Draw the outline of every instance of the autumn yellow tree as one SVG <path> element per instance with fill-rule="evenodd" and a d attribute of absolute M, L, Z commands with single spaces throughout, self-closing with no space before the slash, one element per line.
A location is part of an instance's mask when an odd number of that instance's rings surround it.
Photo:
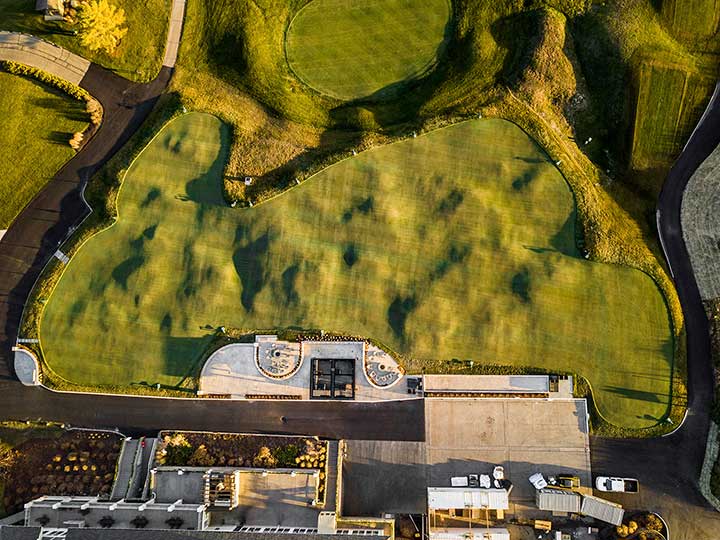
<path fill-rule="evenodd" d="M 107 0 L 91 0 L 83 4 L 79 12 L 80 38 L 82 45 L 93 51 L 101 50 L 109 53 L 113 53 L 127 32 L 124 10 L 113 5 Z"/>

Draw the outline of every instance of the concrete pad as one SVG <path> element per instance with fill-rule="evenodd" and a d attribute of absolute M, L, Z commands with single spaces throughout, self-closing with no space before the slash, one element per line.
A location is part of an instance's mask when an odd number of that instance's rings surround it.
<path fill-rule="evenodd" d="M 425 511 L 427 487 L 447 487 L 451 485 L 451 477 L 473 474 L 491 474 L 494 466 L 499 465 L 505 467 L 505 477 L 515 485 L 510 495 L 510 512 L 525 517 L 525 509 L 534 509 L 534 489 L 528 481 L 530 475 L 538 471 L 546 475 L 569 474 L 577 475 L 585 487 L 591 485 L 590 455 L 585 400 L 526 398 L 433 398 L 425 400 L 425 443 L 404 443 L 377 441 L 347 441 L 347 455 L 343 463 L 344 512 L 359 515 L 378 515 L 383 511 L 412 513 Z"/>
<path fill-rule="evenodd" d="M 267 341 L 263 339 L 257 343 L 240 343 L 228 345 L 214 352 L 207 360 L 201 372 L 198 393 L 230 395 L 234 399 L 245 399 L 248 395 L 265 396 L 283 395 L 305 400 L 310 399 L 312 358 L 350 359 L 355 361 L 355 401 L 376 401 L 406 399 L 416 399 L 418 396 L 408 395 L 405 386 L 402 382 L 386 387 L 378 387 L 371 384 L 364 373 L 364 342 L 316 342 L 304 341 L 300 346 L 301 365 L 290 376 L 283 378 L 271 378 L 260 372 L 256 364 L 256 355 L 261 351 L 263 355 L 272 350 L 273 343 L 277 350 L 286 350 L 279 346 L 285 343 L 288 354 L 292 354 L 299 344 L 277 341 Z"/>
<path fill-rule="evenodd" d="M 526 502 L 533 499 L 534 491 L 527 478 L 536 471 L 546 475 L 571 474 L 577 475 L 585 486 L 591 485 L 590 454 L 585 400 L 510 399 L 463 399 L 426 399 L 426 422 L 427 454 L 431 486 L 450 486 L 450 477 L 472 474 L 489 474 L 495 464 L 505 467 L 505 475 L 514 485 L 510 502 Z"/>
<path fill-rule="evenodd" d="M 39 364 L 34 354 L 25 348 L 17 347 L 13 349 L 14 351 L 14 367 L 16 375 L 22 384 L 26 386 L 36 386 L 40 384 L 39 375 Z"/>
<path fill-rule="evenodd" d="M 311 505 L 317 494 L 316 487 L 316 479 L 310 474 L 297 473 L 294 477 L 289 474 L 271 471 L 264 477 L 259 471 L 253 472 L 247 472 L 243 471 L 240 475 L 239 491 L 240 495 L 239 506 L 229 513 L 234 517 L 241 517 L 244 525 L 253 526 L 276 526 L 315 527 L 321 509 Z"/>
<path fill-rule="evenodd" d="M 384 441 L 367 441 L 349 440 L 345 442 L 346 456 L 343 460 L 342 474 L 343 488 L 342 513 L 347 516 L 378 516 L 385 512 L 394 513 L 425 513 L 427 504 L 427 470 L 424 443 L 418 442 Z"/>
<path fill-rule="evenodd" d="M 12 61 L 40 69 L 74 84 L 78 85 L 89 68 L 91 62 L 55 45 L 29 35 L 9 32 L 0 32 L 0 59 Z"/>

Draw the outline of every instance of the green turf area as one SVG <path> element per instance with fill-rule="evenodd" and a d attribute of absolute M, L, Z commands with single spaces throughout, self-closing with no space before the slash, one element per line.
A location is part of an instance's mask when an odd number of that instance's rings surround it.
<path fill-rule="evenodd" d="M 715 86 L 714 77 L 695 72 L 681 65 L 649 60 L 642 63 L 638 70 L 638 89 L 631 157 L 632 166 L 639 169 L 665 164 L 673 157 L 678 155 L 701 115 Z"/>
<path fill-rule="evenodd" d="M 720 21 L 720 0 L 662 0 L 661 12 L 672 32 L 680 37 L 700 39 L 706 39 L 711 37 L 717 32 Z"/>
<path fill-rule="evenodd" d="M 131 80 L 146 81 L 152 80 L 158 73 L 161 68 L 169 20 L 171 0 L 112 0 L 112 4 L 125 10 L 127 32 L 114 54 L 102 52 L 92 52 L 83 48 L 78 38 L 67 33 L 75 28 L 73 24 L 62 22 L 44 22 L 41 12 L 34 10 L 35 2 L 31 0 L 0 0 L 0 30 L 20 31 L 52 42 L 103 66 L 115 71 L 120 75 Z"/>
<path fill-rule="evenodd" d="M 361 0 L 351 3 L 341 0 L 312 0 L 295 15 L 286 33 L 286 54 L 290 66 L 299 78 L 319 92 L 344 100 L 373 96 L 381 97 L 397 93 L 397 85 L 426 73 L 441 57 L 450 32 L 451 10 L 448 0 Z"/>
<path fill-rule="evenodd" d="M 664 299 L 648 276 L 624 267 L 585 262 L 575 248 L 575 203 L 564 179 L 529 137 L 508 121 L 490 120 L 467 122 L 406 141 L 364 152 L 329 168 L 285 194 L 249 210 L 230 209 L 221 201 L 221 173 L 228 146 L 228 132 L 216 117 L 195 113 L 176 119 L 160 133 L 129 169 L 119 196 L 119 222 L 87 242 L 70 263 L 46 307 L 40 331 L 46 361 L 57 374 L 79 384 L 177 383 L 191 370 L 212 331 L 222 325 L 244 328 L 305 327 L 357 334 L 379 339 L 405 356 L 411 369 L 421 369 L 424 360 L 459 358 L 483 362 L 579 371 L 591 379 L 600 409 L 612 423 L 636 427 L 652 425 L 667 412 L 673 345 Z"/>
<path fill-rule="evenodd" d="M 88 123 L 88 118 L 85 112 L 84 103 L 71 98 L 36 81 L 0 72 L 0 117 L 3 123 L 0 135 L 0 161 L 3 165 L 3 173 L 0 178 L 0 229 L 5 229 L 66 161 L 76 154 L 67 143 L 74 132 L 84 130 Z"/>

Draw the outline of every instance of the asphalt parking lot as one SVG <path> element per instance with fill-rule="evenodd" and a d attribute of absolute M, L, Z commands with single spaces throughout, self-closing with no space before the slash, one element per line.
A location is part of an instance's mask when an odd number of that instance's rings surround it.
<path fill-rule="evenodd" d="M 554 400 L 515 398 L 503 399 L 425 399 L 425 415 L 426 441 L 418 443 L 371 441 L 348 441 L 343 468 L 344 495 L 343 510 L 346 515 L 376 515 L 380 512 L 423 512 L 426 507 L 426 486 L 450 486 L 450 477 L 472 474 L 489 474 L 496 465 L 504 466 L 506 477 L 515 483 L 510 498 L 512 512 L 522 512 L 533 505 L 534 491 L 527 479 L 533 473 L 538 471 L 548 475 L 567 473 L 577 475 L 583 485 L 591 485 L 589 442 L 586 419 L 586 406 L 583 400 Z"/>

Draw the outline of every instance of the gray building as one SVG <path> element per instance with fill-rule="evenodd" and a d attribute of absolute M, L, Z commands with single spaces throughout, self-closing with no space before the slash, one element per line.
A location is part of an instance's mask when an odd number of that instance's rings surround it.
<path fill-rule="evenodd" d="M 536 490 L 536 501 L 537 507 L 541 510 L 550 511 L 558 513 L 579 513 L 581 509 L 581 495 L 572 491 L 545 488 L 547 489 Z"/>
<path fill-rule="evenodd" d="M 599 520 L 615 525 L 621 525 L 624 515 L 624 510 L 621 505 L 596 497 L 589 495 L 585 495 L 582 502 L 581 513 Z"/>

